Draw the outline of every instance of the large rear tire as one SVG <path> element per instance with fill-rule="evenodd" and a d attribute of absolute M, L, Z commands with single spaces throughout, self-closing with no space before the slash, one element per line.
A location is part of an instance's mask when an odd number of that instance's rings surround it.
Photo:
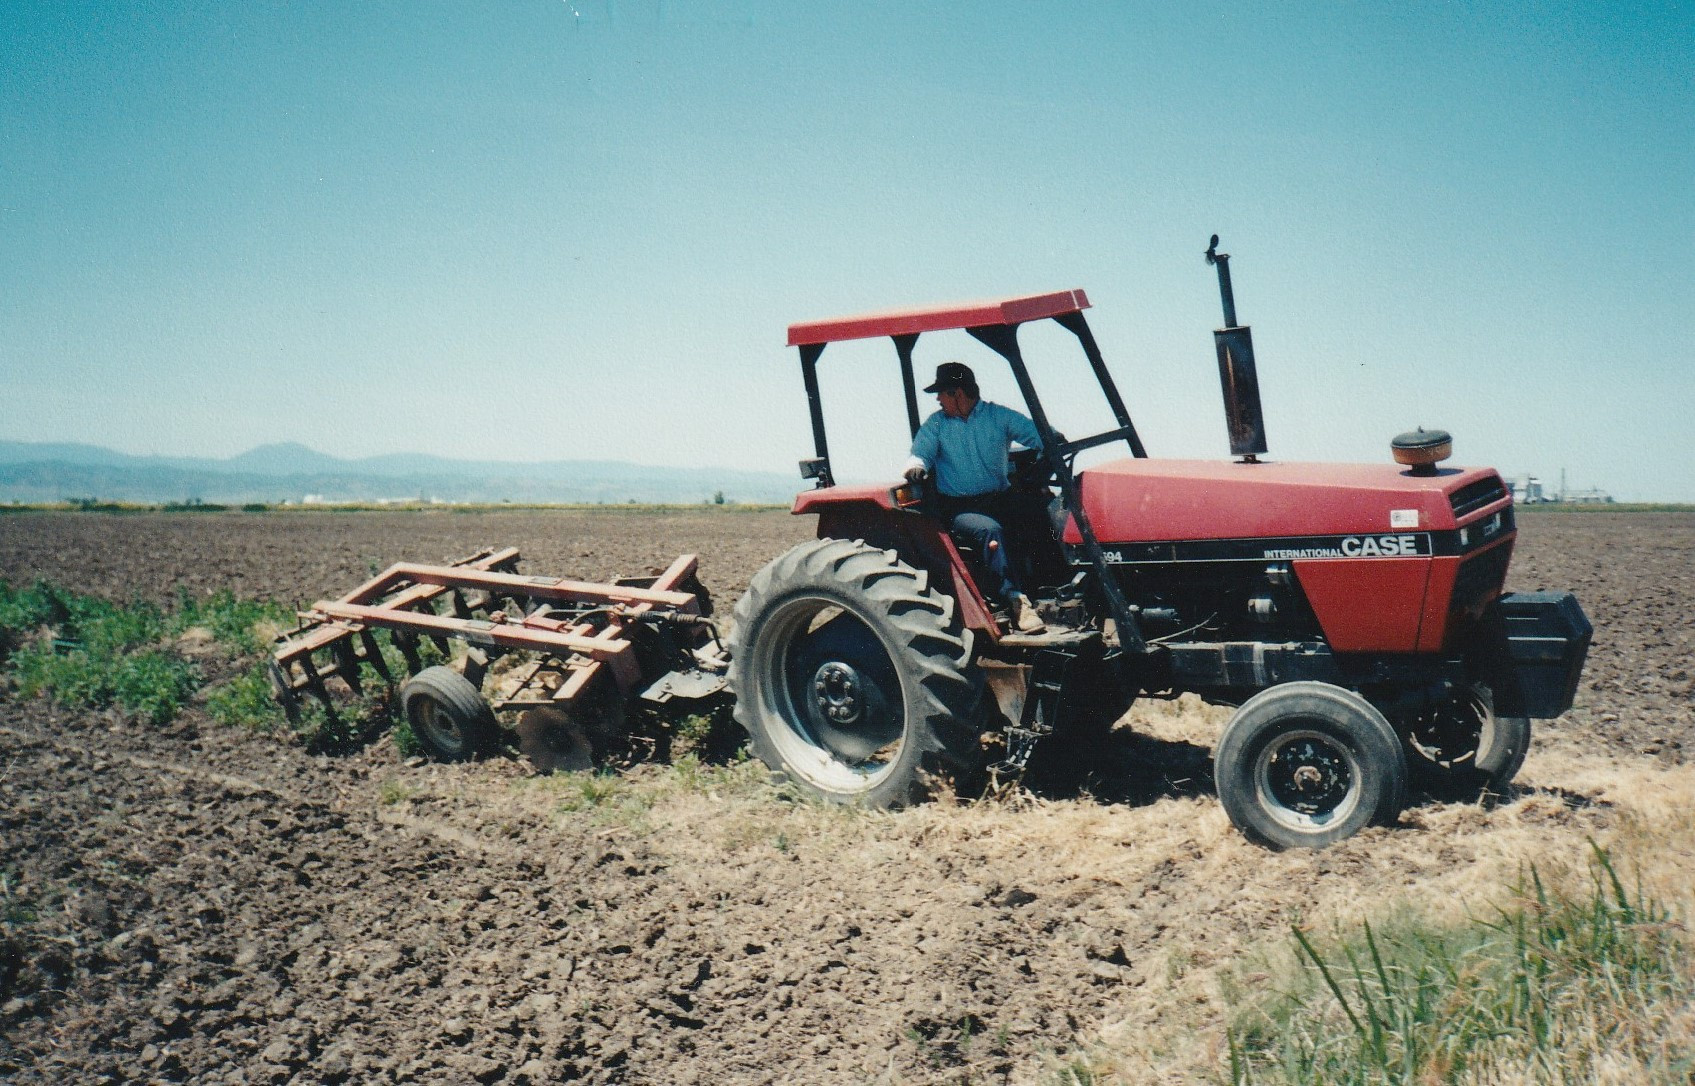
<path fill-rule="evenodd" d="M 1320 682 L 1292 682 L 1263 690 L 1242 705 L 1225 728 L 1215 753 L 1215 781 L 1220 799 L 1233 824 L 1251 839 L 1278 848 L 1322 848 L 1352 835 L 1371 823 L 1393 823 L 1405 802 L 1406 765 L 1399 738 L 1380 711 L 1355 692 Z"/>
<path fill-rule="evenodd" d="M 728 684 L 736 699 L 734 717 L 748 733 L 754 754 L 805 792 L 826 801 L 885 809 L 925 799 L 934 777 L 974 778 L 983 761 L 980 733 L 985 701 L 982 677 L 968 665 L 970 643 L 952 598 L 928 587 L 927 575 L 865 542 L 825 539 L 797 546 L 762 569 L 736 606 Z"/>
<path fill-rule="evenodd" d="M 432 666 L 421 671 L 401 685 L 399 696 L 401 709 L 420 745 L 436 759 L 443 761 L 463 761 L 493 750 L 498 745 L 500 730 L 491 709 L 476 686 L 459 673 L 445 666 Z"/>

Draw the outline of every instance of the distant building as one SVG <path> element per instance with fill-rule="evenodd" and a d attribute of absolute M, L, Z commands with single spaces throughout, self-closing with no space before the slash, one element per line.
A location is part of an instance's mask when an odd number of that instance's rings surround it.
<path fill-rule="evenodd" d="M 1563 471 L 1559 491 L 1550 491 L 1539 477 L 1526 475 L 1514 479 L 1511 484 L 1513 497 L 1516 504 L 1531 504 L 1560 502 L 1590 504 L 1612 503 L 1614 500 L 1610 494 L 1597 488 L 1569 490 L 1564 487 Z"/>
<path fill-rule="evenodd" d="M 1546 494 L 1541 479 L 1534 476 L 1524 476 L 1515 480 L 1512 485 L 1514 502 L 1518 504 L 1532 504 L 1556 500 Z"/>

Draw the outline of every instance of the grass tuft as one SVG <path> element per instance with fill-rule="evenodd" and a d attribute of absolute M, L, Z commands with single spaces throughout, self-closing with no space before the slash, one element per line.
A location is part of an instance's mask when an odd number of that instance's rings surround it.
<path fill-rule="evenodd" d="M 1695 1042 L 1677 1016 L 1695 994 L 1683 932 L 1662 905 L 1622 881 L 1608 852 L 1592 845 L 1590 884 L 1578 890 L 1550 887 L 1532 866 L 1493 915 L 1445 926 L 1406 916 L 1335 940 L 1319 941 L 1297 925 L 1293 929 L 1295 964 L 1270 993 L 1239 1012 L 1229 1032 L 1226 1073 L 1229 1083 L 1400 1083 L 1487 1081 L 1593 1081 L 1626 1065 L 1631 1082 L 1687 1082 L 1695 1064 Z"/>
<path fill-rule="evenodd" d="M 673 737 L 672 751 L 674 755 L 692 755 L 702 761 L 717 764 L 726 764 L 746 757 L 745 741 L 746 734 L 733 718 L 733 702 L 726 697 L 700 710 L 683 713 L 671 722 Z"/>
<path fill-rule="evenodd" d="M 112 670 L 112 697 L 129 714 L 157 726 L 167 723 L 174 718 L 200 685 L 200 676 L 194 665 L 167 651 L 147 651 L 123 656 Z"/>
<path fill-rule="evenodd" d="M 396 712 L 390 731 L 391 739 L 399 756 L 406 759 L 424 755 L 424 749 L 413 730 L 410 720 Z"/>
<path fill-rule="evenodd" d="M 284 718 L 273 697 L 267 666 L 263 661 L 253 665 L 230 680 L 210 689 L 204 702 L 208 713 L 219 724 L 261 732 L 272 731 Z"/>
<path fill-rule="evenodd" d="M 405 802 L 413 798 L 418 794 L 418 790 L 400 780 L 393 778 L 386 778 L 379 783 L 378 790 L 378 802 L 384 806 L 394 806 Z"/>
<path fill-rule="evenodd" d="M 185 589 L 179 588 L 176 609 L 171 626 L 173 632 L 179 633 L 192 627 L 202 627 L 210 632 L 214 640 L 235 654 L 252 655 L 266 651 L 271 640 L 271 633 L 287 624 L 292 616 L 289 609 L 277 603 L 239 598 L 226 588 L 204 597 L 195 597 Z"/>
<path fill-rule="evenodd" d="M 26 588 L 15 589 L 5 582 L 0 580 L 0 656 L 22 641 L 23 636 L 44 627 L 56 627 L 69 620 L 69 609 L 60 594 L 48 583 L 38 580 Z"/>
<path fill-rule="evenodd" d="M 116 704 L 138 719 L 161 726 L 176 716 L 206 681 L 195 664 L 182 656 L 173 640 L 192 630 L 204 630 L 239 670 L 205 692 L 207 714 L 222 724 L 264 732 L 273 730 L 286 719 L 272 698 L 266 655 L 273 632 L 288 622 L 289 609 L 275 603 L 239 598 L 226 589 L 199 598 L 182 589 L 171 613 L 143 600 L 125 604 L 67 592 L 43 581 L 18 590 L 0 581 L 0 667 L 23 696 L 45 696 L 72 708 L 101 708 Z M 365 668 L 366 693 L 331 714 L 312 699 L 304 699 L 293 733 L 310 750 L 326 752 L 347 750 L 360 745 L 388 722 L 390 694 L 374 669 Z M 384 639 L 384 650 L 392 669 L 400 668 L 401 658 Z"/>

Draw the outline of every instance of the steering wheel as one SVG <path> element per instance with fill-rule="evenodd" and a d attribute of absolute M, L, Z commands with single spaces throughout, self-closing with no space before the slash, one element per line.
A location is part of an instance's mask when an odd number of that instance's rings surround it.
<path fill-rule="evenodd" d="M 1034 450 L 1020 448 L 1010 453 L 1010 482 L 1013 490 L 1044 490 L 1057 482 L 1056 476 L 1043 456 Z"/>

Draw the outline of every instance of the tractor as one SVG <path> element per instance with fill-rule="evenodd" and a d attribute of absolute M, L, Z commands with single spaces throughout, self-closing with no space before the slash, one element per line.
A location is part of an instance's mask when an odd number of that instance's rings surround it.
<path fill-rule="evenodd" d="M 1225 323 L 1214 335 L 1232 457 L 1221 461 L 1149 458 L 1084 316 L 1090 301 L 1078 290 L 795 323 L 788 328 L 806 388 L 815 453 L 799 466 L 813 485 L 794 500 L 793 513 L 817 516 L 817 537 L 768 563 L 736 606 L 727 681 L 753 753 L 803 791 L 826 801 L 890 808 L 921 801 L 938 783 L 1021 774 L 1039 749 L 1059 745 L 1087 756 L 1137 699 L 1191 694 L 1234 709 L 1213 750 L 1214 786 L 1232 824 L 1269 847 L 1322 847 L 1398 818 L 1413 787 L 1501 793 L 1525 760 L 1533 718 L 1554 718 L 1571 707 L 1592 632 L 1570 592 L 1503 593 L 1516 533 L 1511 492 L 1495 469 L 1446 466 L 1453 442 L 1446 432 L 1414 430 L 1391 441 L 1391 463 L 1299 463 L 1268 460 L 1250 328 L 1237 324 L 1228 260 L 1213 238 L 1205 256 L 1217 270 Z M 1043 447 L 1015 454 L 1015 483 L 1032 514 L 1009 532 L 1047 630 L 1019 634 L 984 593 L 981 560 L 951 536 L 922 484 L 840 485 L 833 478 L 818 371 L 830 343 L 886 337 L 893 342 L 911 432 L 921 424 L 913 351 L 922 335 L 961 328 L 1008 367 Z M 1075 439 L 1054 428 L 1020 348 L 1020 329 L 1051 320 L 1077 341 L 1117 426 Z M 1129 455 L 1079 467 L 1078 454 L 1121 444 Z"/>

